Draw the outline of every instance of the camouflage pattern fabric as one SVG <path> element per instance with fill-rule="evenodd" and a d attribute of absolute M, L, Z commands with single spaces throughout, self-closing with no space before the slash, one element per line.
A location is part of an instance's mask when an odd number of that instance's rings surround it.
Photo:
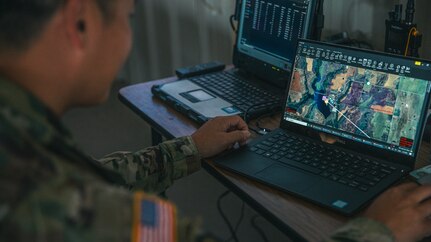
<path fill-rule="evenodd" d="M 132 241 L 133 206 L 134 194 L 130 189 L 138 190 L 144 189 L 146 193 L 156 193 L 169 187 L 173 181 L 200 169 L 200 157 L 190 136 L 171 141 L 133 153 L 116 153 L 108 156 L 97 162 L 91 159 L 81 152 L 66 129 L 50 111 L 31 94 L 7 81 L 0 80 L 0 241 L 107 241 Z M 175 218 L 177 222 L 177 241 L 193 241 L 199 229 L 193 220 Z"/>
<path fill-rule="evenodd" d="M 200 158 L 195 145 L 190 137 L 177 139 L 133 153 L 129 152 L 116 152 L 97 161 L 88 157 L 77 147 L 70 134 L 54 114 L 32 95 L 14 84 L 0 78 L 0 241 L 60 241 L 100 241 L 109 242 L 132 241 L 132 229 L 134 218 L 134 195 L 143 191 L 147 194 L 162 192 L 175 181 L 200 169 Z M 348 241 L 394 241 L 389 230 L 379 223 L 363 219 L 356 219 L 337 231 L 329 242 Z M 200 232 L 197 221 L 176 218 L 176 232 L 178 241 L 200 241 L 211 242 L 216 240 L 211 237 L 197 236 Z"/>
<path fill-rule="evenodd" d="M 351 221 L 341 228 L 336 231 L 332 236 L 331 239 L 326 240 L 326 242 L 395 242 L 395 238 L 393 236 L 391 231 L 384 225 L 373 220 L 365 218 L 358 218 Z"/>

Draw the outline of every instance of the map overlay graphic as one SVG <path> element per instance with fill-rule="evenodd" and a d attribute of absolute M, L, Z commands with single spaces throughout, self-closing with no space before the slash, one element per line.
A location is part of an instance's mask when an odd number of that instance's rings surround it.
<path fill-rule="evenodd" d="M 428 82 L 423 80 L 357 67 L 303 57 L 298 57 L 294 71 L 287 104 L 286 117 L 294 117 L 309 122 L 322 125 L 367 138 L 411 150 L 414 145 L 426 94 Z"/>

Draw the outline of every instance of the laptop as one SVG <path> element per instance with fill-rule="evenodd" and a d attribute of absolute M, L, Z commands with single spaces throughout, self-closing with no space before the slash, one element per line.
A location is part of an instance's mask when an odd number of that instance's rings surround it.
<path fill-rule="evenodd" d="M 430 98 L 431 63 L 392 55 L 304 40 L 299 40 L 290 86 L 287 89 L 284 112 L 280 124 L 280 128 L 251 142 L 246 146 L 215 160 L 217 165 L 259 181 L 346 215 L 351 215 L 357 212 L 380 193 L 408 174 L 414 167 L 426 121 Z M 321 141 L 322 136 L 331 137 L 332 145 Z"/>
<path fill-rule="evenodd" d="M 203 123 L 212 118 L 219 116 L 240 115 L 247 119 L 274 112 L 278 112 L 282 109 L 284 92 L 286 88 L 295 53 L 295 48 L 298 38 L 317 38 L 319 34 L 315 27 L 318 14 L 322 0 L 261 0 L 255 1 L 243 0 L 237 2 L 239 9 L 239 25 L 236 43 L 234 47 L 233 60 L 235 68 L 228 70 L 184 79 L 163 85 L 155 86 L 152 89 L 153 94 L 165 101 L 181 112 L 199 123 Z"/>

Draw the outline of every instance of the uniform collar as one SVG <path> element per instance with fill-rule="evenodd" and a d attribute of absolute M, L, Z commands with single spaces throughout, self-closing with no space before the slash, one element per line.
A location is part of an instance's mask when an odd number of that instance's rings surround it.
<path fill-rule="evenodd" d="M 0 76 L 0 122 L 6 122 L 7 127 L 12 127 L 14 136 L 17 135 L 20 137 L 14 137 L 13 141 L 17 142 L 17 146 L 21 145 L 22 140 L 26 140 L 31 143 L 41 145 L 47 150 L 68 160 L 73 161 L 89 168 L 104 178 L 105 180 L 119 184 L 125 184 L 124 179 L 117 173 L 106 169 L 82 152 L 75 143 L 70 133 L 63 125 L 55 114 L 42 102 L 38 98 L 28 91 L 8 80 Z M 2 127 L 0 127 L 0 136 L 2 132 Z"/>
<path fill-rule="evenodd" d="M 75 147 L 76 146 L 69 131 L 65 128 L 58 118 L 49 108 L 30 92 L 10 81 L 4 78 L 0 77 L 0 116 L 21 133 L 38 142 L 45 145 L 49 145 L 60 140 L 66 145 Z"/>

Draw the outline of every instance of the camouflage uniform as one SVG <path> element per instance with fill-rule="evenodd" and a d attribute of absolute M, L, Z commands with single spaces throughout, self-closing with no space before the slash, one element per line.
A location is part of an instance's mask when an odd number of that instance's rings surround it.
<path fill-rule="evenodd" d="M 136 217 L 141 215 L 136 213 L 135 205 L 144 200 L 149 200 L 156 204 L 162 204 L 169 208 L 170 216 L 166 216 L 176 228 L 170 231 L 182 241 L 191 241 L 195 234 L 194 224 L 184 221 L 176 221 L 175 207 L 156 197 L 144 194 L 140 191 L 145 190 L 147 194 L 160 192 L 168 188 L 175 180 L 188 175 L 200 169 L 200 156 L 190 136 L 166 142 L 158 146 L 149 148 L 133 153 L 114 153 L 98 161 L 93 160 L 80 151 L 68 132 L 54 115 L 39 101 L 33 95 L 8 82 L 0 79 L 0 241 L 130 241 L 140 231 L 131 232 Z"/>
<path fill-rule="evenodd" d="M 327 242 L 395 242 L 395 238 L 393 237 L 392 233 L 385 225 L 370 219 L 364 218 L 358 218 L 351 221 L 341 228 L 336 231 L 331 237 L 332 238 L 325 241 Z"/>
<path fill-rule="evenodd" d="M 185 220 L 178 221 L 174 205 L 149 194 L 156 194 L 167 189 L 175 180 L 186 176 L 200 169 L 200 158 L 196 147 L 190 137 L 176 139 L 133 153 L 116 153 L 109 155 L 98 161 L 93 160 L 80 151 L 69 133 L 53 113 L 31 94 L 17 86 L 0 78 L 0 241 L 142 241 L 195 241 L 197 232 L 194 224 Z M 368 221 L 357 220 L 335 234 L 332 241 L 372 241 L 366 238 L 371 238 L 380 241 L 391 241 L 391 235 L 382 225 Z M 165 237 L 161 239 L 155 235 L 151 238 L 145 237 L 150 227 L 156 230 L 160 223 L 161 232 Z M 212 239 L 202 238 L 198 241 L 212 241 Z M 161 215 L 155 211 L 165 211 Z"/>

